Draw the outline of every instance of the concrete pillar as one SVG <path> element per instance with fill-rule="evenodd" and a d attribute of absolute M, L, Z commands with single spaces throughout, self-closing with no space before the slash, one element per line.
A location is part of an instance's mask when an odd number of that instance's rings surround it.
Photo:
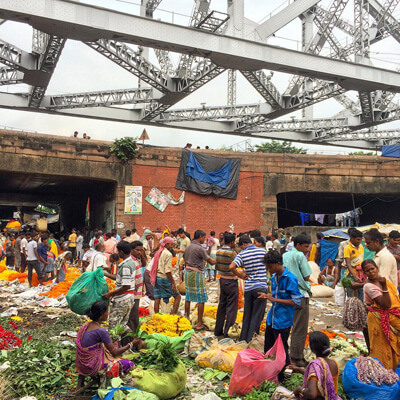
<path fill-rule="evenodd" d="M 261 205 L 262 211 L 261 217 L 262 221 L 262 225 L 260 228 L 262 234 L 270 233 L 278 228 L 277 200 L 276 196 L 269 195 L 271 196 L 264 196 L 262 201 L 260 205 Z"/>

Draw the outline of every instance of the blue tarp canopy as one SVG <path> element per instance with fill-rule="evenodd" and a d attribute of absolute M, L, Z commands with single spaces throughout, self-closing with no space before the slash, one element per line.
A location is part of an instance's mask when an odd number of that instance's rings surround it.
<path fill-rule="evenodd" d="M 382 156 L 387 157 L 389 157 L 400 158 L 400 145 L 385 145 L 383 146 L 382 147 Z"/>

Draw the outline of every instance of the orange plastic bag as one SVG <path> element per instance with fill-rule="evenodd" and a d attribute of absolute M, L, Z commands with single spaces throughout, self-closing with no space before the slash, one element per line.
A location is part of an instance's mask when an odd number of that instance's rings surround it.
<path fill-rule="evenodd" d="M 280 334 L 274 345 L 265 355 L 262 353 L 254 349 L 246 349 L 240 352 L 237 357 L 234 366 L 229 387 L 229 396 L 242 396 L 247 394 L 253 390 L 253 388 L 258 386 L 265 380 L 269 380 L 278 383 L 277 377 L 278 373 L 285 367 L 286 356 Z M 267 356 L 271 357 L 275 355 L 275 359 L 266 359 Z"/>

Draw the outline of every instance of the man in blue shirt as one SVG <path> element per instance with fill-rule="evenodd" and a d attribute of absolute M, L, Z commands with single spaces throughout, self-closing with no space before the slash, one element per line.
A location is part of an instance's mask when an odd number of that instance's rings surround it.
<path fill-rule="evenodd" d="M 263 261 L 267 250 L 254 246 L 249 236 L 244 235 L 239 238 L 239 246 L 242 250 L 235 258 L 229 267 L 232 273 L 245 281 L 244 296 L 244 313 L 240 338 L 241 342 L 243 340 L 250 342 L 254 334 L 259 332 L 260 325 L 265 313 L 266 300 L 259 298 L 258 292 L 267 293 L 267 276 L 264 262 Z M 243 268 L 245 272 L 239 272 L 236 268 Z"/>
<path fill-rule="evenodd" d="M 311 286 L 309 280 L 312 271 L 305 256 L 307 254 L 311 241 L 309 237 L 303 234 L 294 237 L 294 248 L 289 252 L 284 253 L 283 258 L 283 265 L 297 277 L 300 293 L 304 296 L 301 300 L 301 305 L 296 305 L 291 338 L 290 355 L 292 364 L 301 367 L 305 367 L 306 363 L 304 359 L 304 347 L 308 331 L 309 313 L 309 298 L 311 295 Z"/>
<path fill-rule="evenodd" d="M 45 233 L 41 238 L 41 242 L 38 246 L 37 248 L 38 258 L 39 263 L 42 274 L 42 276 L 45 276 L 45 271 L 48 264 L 47 255 L 48 246 L 48 242 L 49 236 Z"/>
<path fill-rule="evenodd" d="M 277 251 L 271 250 L 265 255 L 264 260 L 267 271 L 271 273 L 272 294 L 258 293 L 260 299 L 266 299 L 272 301 L 272 306 L 267 316 L 265 336 L 264 353 L 271 349 L 280 334 L 285 349 L 286 357 L 285 367 L 281 371 L 278 376 L 279 381 L 283 380 L 283 372 L 286 366 L 290 364 L 288 344 L 288 340 L 295 312 L 295 305 L 300 306 L 302 297 L 298 285 L 298 281 L 295 275 L 282 265 L 282 257 Z"/>

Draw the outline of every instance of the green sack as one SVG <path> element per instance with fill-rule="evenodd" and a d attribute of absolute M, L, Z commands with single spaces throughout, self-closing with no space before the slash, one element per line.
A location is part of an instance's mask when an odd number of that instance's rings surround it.
<path fill-rule="evenodd" d="M 146 343 L 149 349 L 153 348 L 160 342 L 169 344 L 175 351 L 179 353 L 184 350 L 185 343 L 191 336 L 195 331 L 192 329 L 187 331 L 181 336 L 176 337 L 172 337 L 160 334 L 159 333 L 149 334 L 145 331 L 139 330 L 139 337 L 143 339 Z"/>
<path fill-rule="evenodd" d="M 70 309 L 77 314 L 82 315 L 91 307 L 94 302 L 103 300 L 102 295 L 108 292 L 108 286 L 104 278 L 104 272 L 102 268 L 99 268 L 92 272 L 85 272 L 72 284 L 66 296 L 66 299 Z"/>
<path fill-rule="evenodd" d="M 187 378 L 186 368 L 180 360 L 178 365 L 173 372 L 162 372 L 152 369 L 145 370 L 140 367 L 134 369 L 129 372 L 131 374 L 134 386 L 141 390 L 155 394 L 161 399 L 167 399 L 175 397 L 185 389 Z"/>

